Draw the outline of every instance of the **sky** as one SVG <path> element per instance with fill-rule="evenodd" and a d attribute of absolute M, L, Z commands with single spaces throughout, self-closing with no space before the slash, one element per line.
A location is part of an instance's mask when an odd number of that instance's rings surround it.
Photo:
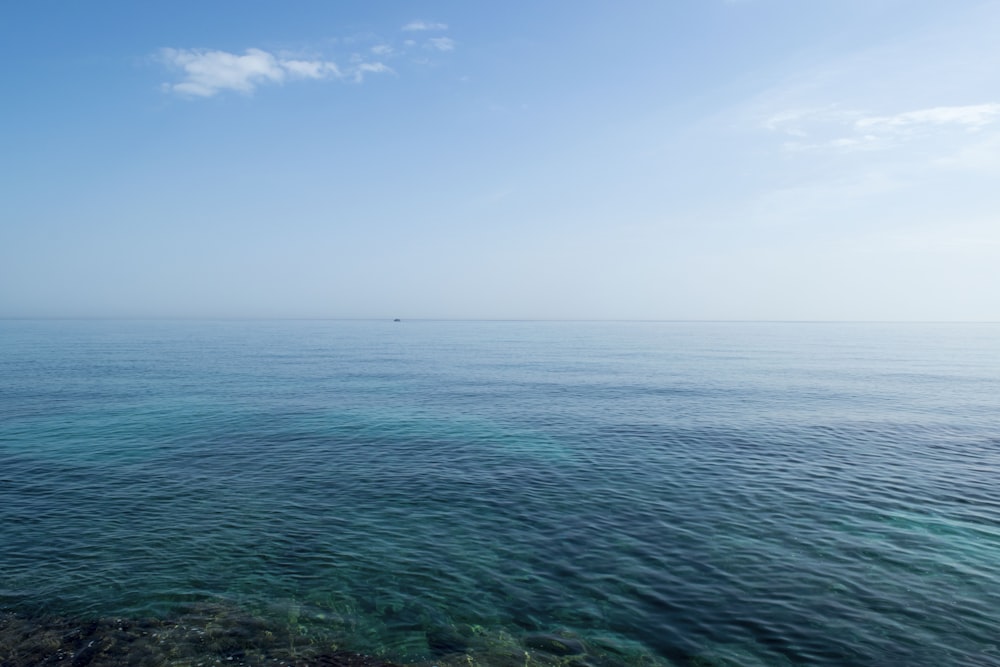
<path fill-rule="evenodd" d="M 0 318 L 97 317 L 1000 321 L 1000 0 L 548 0 L 544 2 L 392 1 L 20 1 L 4 3 L 0 24 Z"/>

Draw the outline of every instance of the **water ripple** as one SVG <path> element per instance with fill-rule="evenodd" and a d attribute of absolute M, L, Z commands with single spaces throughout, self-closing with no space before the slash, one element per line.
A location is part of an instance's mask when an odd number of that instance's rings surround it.
<path fill-rule="evenodd" d="M 389 327 L 376 323 L 3 323 L 0 394 L 0 606 L 28 616 L 143 617 L 200 628 L 234 604 L 250 635 L 295 633 L 409 661 L 435 660 L 476 650 L 506 657 L 578 640 L 596 663 L 888 665 L 999 665 L 994 638 L 1000 619 L 1000 503 L 994 483 L 1000 464 L 1000 338 L 983 328 L 721 325 L 434 323 Z M 215 612 L 192 616 L 192 605 L 209 605 Z"/>

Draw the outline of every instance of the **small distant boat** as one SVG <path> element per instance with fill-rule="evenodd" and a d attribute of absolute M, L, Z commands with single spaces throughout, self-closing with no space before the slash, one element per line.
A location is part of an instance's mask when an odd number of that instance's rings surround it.
<path fill-rule="evenodd" d="M 392 321 L 397 322 L 401 322 L 401 319 L 400 318 L 396 318 Z"/>

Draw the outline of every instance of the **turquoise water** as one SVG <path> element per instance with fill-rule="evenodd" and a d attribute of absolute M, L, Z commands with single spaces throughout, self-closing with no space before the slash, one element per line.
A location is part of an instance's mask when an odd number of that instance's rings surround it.
<path fill-rule="evenodd" d="M 150 619 L 182 627 L 240 623 L 248 647 L 278 635 L 308 651 L 330 646 L 395 661 L 434 664 L 524 664 L 526 658 L 570 664 L 755 665 L 1000 665 L 1000 325 L 255 321 L 238 322 L 0 321 L 0 609 L 42 630 L 56 619 Z M 208 646 L 205 658 L 233 659 Z"/>

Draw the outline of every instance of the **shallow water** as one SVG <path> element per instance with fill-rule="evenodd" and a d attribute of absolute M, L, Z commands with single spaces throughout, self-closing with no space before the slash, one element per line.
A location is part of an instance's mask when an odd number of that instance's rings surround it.
<path fill-rule="evenodd" d="M 245 625 L 248 645 L 271 633 L 303 644 L 430 664 L 471 657 L 483 664 L 570 659 L 545 641 L 565 640 L 591 664 L 888 665 L 1000 665 L 1000 492 L 1000 325 L 610 323 L 5 321 L 0 329 L 0 608 L 42 631 L 76 619 L 151 619 L 149 623 Z M 207 660 L 223 649 L 206 647 Z"/>

